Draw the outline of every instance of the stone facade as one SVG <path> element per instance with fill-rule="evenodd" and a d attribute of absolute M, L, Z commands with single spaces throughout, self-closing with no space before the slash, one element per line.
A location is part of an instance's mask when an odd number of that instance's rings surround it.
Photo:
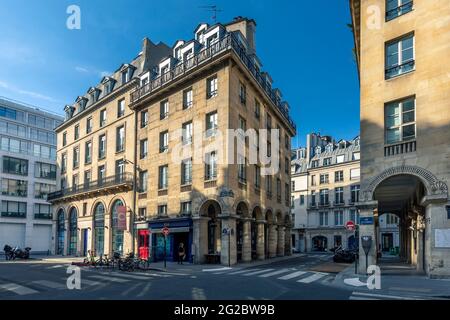
<path fill-rule="evenodd" d="M 447 1 L 415 1 L 387 12 L 384 0 L 351 0 L 351 6 L 361 87 L 361 165 L 362 193 L 360 207 L 362 217 L 374 218 L 374 224 L 361 226 L 361 236 L 372 236 L 375 241 L 369 256 L 369 264 L 377 263 L 377 249 L 379 241 L 376 235 L 378 214 L 392 211 L 400 217 L 401 254 L 406 260 L 433 277 L 450 276 L 450 244 L 436 244 L 441 232 L 448 235 L 450 231 L 448 187 L 450 172 L 448 157 L 450 153 L 449 142 L 450 137 L 449 90 L 448 65 L 436 62 L 448 60 L 450 49 L 450 26 L 448 19 L 450 8 Z M 405 111 L 406 106 L 415 116 L 407 119 L 395 120 L 391 128 L 401 125 L 400 134 L 390 141 L 391 126 L 388 112 L 392 112 L 392 104 Z M 364 274 L 365 262 L 359 270 Z"/>
<path fill-rule="evenodd" d="M 75 206 L 80 214 L 84 203 L 87 213 L 78 215 L 78 229 L 77 254 L 84 255 L 82 231 L 87 232 L 86 246 L 94 250 L 97 244 L 95 211 L 98 203 L 103 203 L 104 253 L 116 252 L 112 241 L 114 225 L 114 203 L 118 198 L 126 208 L 127 227 L 124 231 L 122 253 L 133 252 L 145 257 L 149 253 L 153 260 L 165 258 L 176 259 L 178 244 L 184 243 L 189 261 L 197 263 L 219 261 L 226 264 L 291 254 L 289 202 L 290 198 L 290 139 L 295 133 L 295 126 L 289 116 L 289 105 L 281 100 L 281 91 L 272 89 L 272 80 L 268 74 L 259 72 L 259 60 L 254 54 L 254 30 L 256 26 L 253 20 L 239 18 L 228 24 L 200 25 L 195 31 L 195 39 L 187 42 L 177 41 L 172 50 L 148 51 L 153 64 L 143 62 L 144 56 L 130 63 L 135 69 L 129 83 L 116 88 L 111 99 L 103 98 L 100 103 L 70 117 L 57 131 L 59 136 L 65 134 L 68 144 L 58 147 L 58 162 L 64 153 L 68 153 L 68 169 L 62 176 L 72 177 L 76 173 L 80 174 L 91 167 L 81 164 L 75 171 L 71 165 L 73 147 L 79 144 L 83 150 L 86 141 L 92 139 L 95 151 L 99 134 L 106 132 L 108 148 L 104 163 L 109 175 L 117 175 L 117 160 L 122 160 L 126 177 L 108 187 L 84 192 L 64 192 L 54 195 L 56 226 L 60 212 L 64 212 L 65 226 L 62 230 L 70 230 L 70 210 Z M 271 151 L 280 157 L 280 163 L 270 175 L 261 174 L 265 167 L 260 160 L 252 164 L 252 152 L 258 142 L 250 129 L 260 130 L 269 128 L 273 133 L 280 132 L 279 136 L 260 136 L 259 145 L 266 153 L 266 146 L 276 145 L 274 138 L 279 138 L 279 148 Z M 126 128 L 125 147 L 122 152 L 115 152 L 117 128 L 122 125 Z M 96 129 L 101 108 L 106 108 L 108 121 L 104 129 Z M 87 117 L 93 117 L 94 128 L 90 135 L 84 135 Z M 117 119 L 117 109 L 121 99 L 125 99 L 126 110 L 124 115 Z M 215 167 L 204 161 L 206 155 L 214 151 L 217 158 Z M 80 123 L 81 137 L 75 142 L 72 135 L 76 123 Z M 237 150 L 247 160 L 243 166 L 236 162 Z M 93 177 L 97 175 L 97 167 L 103 163 L 97 160 L 94 152 Z M 60 237 L 65 239 L 65 248 L 70 247 L 70 236 L 67 231 Z M 168 227 L 171 233 L 165 239 L 162 235 L 162 227 Z M 234 140 L 245 135 L 241 149 Z M 182 160 L 191 159 L 191 166 L 184 166 Z M 163 53 L 156 59 L 154 51 Z M 150 44 L 146 39 L 143 52 Z M 117 76 L 127 70 L 121 67 Z M 215 128 L 206 128 L 211 122 Z M 64 254 L 74 254 L 65 249 Z M 244 129 L 236 134 L 235 129 Z M 269 189 L 267 180 L 272 181 Z"/>
<path fill-rule="evenodd" d="M 360 168 L 359 160 L 360 150 L 358 137 L 350 141 L 342 140 L 336 143 L 331 137 L 322 137 L 317 134 L 310 134 L 307 138 L 308 147 L 294 150 L 294 158 L 292 162 L 292 182 L 293 206 L 291 211 L 294 216 L 294 234 L 296 239 L 301 239 L 302 243 L 297 243 L 297 248 L 302 247 L 304 251 L 328 251 L 339 246 L 350 248 L 356 246 L 355 235 L 354 231 L 347 231 L 345 225 L 349 220 L 358 223 L 358 215 L 355 203 L 359 201 L 360 178 L 359 172 Z"/>

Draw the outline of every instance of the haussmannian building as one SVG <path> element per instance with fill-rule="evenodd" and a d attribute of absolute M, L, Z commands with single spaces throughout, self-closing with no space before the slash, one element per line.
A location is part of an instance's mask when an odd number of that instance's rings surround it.
<path fill-rule="evenodd" d="M 383 262 L 378 259 L 380 246 L 379 231 L 379 216 L 387 212 L 398 215 L 400 229 L 399 252 L 404 261 L 416 267 L 431 277 L 450 277 L 450 205 L 448 191 L 450 175 L 450 80 L 449 76 L 450 36 L 450 5 L 447 0 L 421 1 L 350 0 L 361 95 L 361 194 L 358 206 L 364 224 L 360 224 L 360 237 L 371 237 L 373 243 L 369 255 L 369 265 Z M 365 258 L 361 248 L 360 273 L 366 273 Z"/>
<path fill-rule="evenodd" d="M 153 260 L 176 258 L 178 245 L 184 242 L 189 260 L 198 263 L 211 262 L 234 263 L 291 254 L 290 239 L 291 230 L 290 211 L 290 140 L 297 130 L 289 115 L 289 104 L 283 101 L 281 91 L 272 87 L 273 80 L 268 73 L 261 71 L 262 65 L 256 54 L 255 41 L 255 20 L 239 17 L 227 24 L 200 24 L 194 31 L 193 40 L 179 40 L 170 48 L 162 44 L 156 46 L 145 38 L 143 52 L 131 63 L 123 66 L 110 78 L 115 85 L 110 93 L 103 93 L 93 103 L 89 92 L 84 97 L 86 104 L 80 107 L 83 97 L 79 98 L 74 106 L 69 106 L 69 118 L 58 129 L 58 163 L 65 168 L 61 174 L 62 190 L 54 194 L 56 230 L 66 230 L 58 233 L 56 247 L 63 254 L 85 255 L 89 249 L 99 253 L 134 252 L 143 257 L 150 255 Z M 253 160 L 254 149 L 270 158 L 277 158 L 276 164 Z M 107 137 L 104 159 L 98 155 L 102 135 Z M 106 77 L 96 89 L 105 92 L 108 81 Z M 171 230 L 165 242 L 162 230 L 165 226 Z M 87 134 L 88 120 L 91 116 L 93 129 Z M 102 126 L 102 110 L 106 110 L 106 124 Z M 79 130 L 78 139 L 74 138 L 75 130 Z M 126 222 L 121 220 L 126 211 Z M 87 154 L 93 159 L 85 160 Z M 74 165 L 74 159 L 81 159 Z"/>
<path fill-rule="evenodd" d="M 52 239 L 53 235 L 52 222 L 53 212 L 51 204 L 47 200 L 48 194 L 56 190 L 56 136 L 53 129 L 62 123 L 63 117 L 33 106 L 6 98 L 0 98 L 0 184 L 1 188 L 0 245 L 1 250 L 6 244 L 13 247 L 18 246 L 22 248 L 30 247 L 33 254 L 47 254 L 53 251 Z"/>
<path fill-rule="evenodd" d="M 294 226 L 292 236 L 295 248 L 299 251 L 327 251 L 340 246 L 345 249 L 357 247 L 355 232 L 346 230 L 345 226 L 348 220 L 358 224 L 358 212 L 356 204 L 359 200 L 360 182 L 360 138 L 356 137 L 352 141 L 342 140 L 337 142 L 331 137 L 313 133 L 307 135 L 307 146 L 293 151 L 291 186 L 292 198 L 291 211 L 294 218 Z"/>

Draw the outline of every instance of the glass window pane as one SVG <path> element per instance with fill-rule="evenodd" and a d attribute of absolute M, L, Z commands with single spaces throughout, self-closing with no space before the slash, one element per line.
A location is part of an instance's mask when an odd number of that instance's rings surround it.
<path fill-rule="evenodd" d="M 404 102 L 403 103 L 402 109 L 403 107 L 403 112 L 407 111 L 414 110 L 414 100 L 408 100 Z"/>
<path fill-rule="evenodd" d="M 410 49 L 402 50 L 402 63 L 404 63 L 408 61 L 413 60 L 413 48 L 408 48 Z"/>
<path fill-rule="evenodd" d="M 400 141 L 400 130 L 399 128 L 395 128 L 393 129 L 387 129 L 387 143 L 392 143 Z"/>
<path fill-rule="evenodd" d="M 409 139 L 413 139 L 415 136 L 415 126 L 413 123 L 412 125 L 408 125 L 403 127 L 403 139 L 405 140 Z"/>
<path fill-rule="evenodd" d="M 411 111 L 403 113 L 403 116 L 402 123 L 406 124 L 404 123 L 414 122 L 415 120 L 415 116 L 414 111 Z"/>

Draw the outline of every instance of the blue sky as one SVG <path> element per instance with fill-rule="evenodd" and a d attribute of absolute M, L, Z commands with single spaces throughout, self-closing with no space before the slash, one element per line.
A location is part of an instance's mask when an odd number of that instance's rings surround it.
<path fill-rule="evenodd" d="M 103 75 L 116 70 L 122 63 L 130 61 L 140 52 L 142 39 L 147 36 L 155 43 L 162 41 L 171 46 L 178 39 L 191 39 L 195 27 L 201 22 L 212 22 L 212 13 L 200 7 L 214 3 L 224 11 L 218 13 L 218 21 L 227 22 L 236 16 L 244 16 L 255 19 L 257 23 L 256 50 L 264 66 L 274 80 L 274 86 L 280 88 L 291 107 L 291 114 L 298 126 L 298 136 L 293 141 L 293 146 L 303 145 L 307 132 L 319 132 L 339 138 L 351 139 L 359 133 L 359 91 L 356 67 L 352 56 L 353 38 L 347 25 L 350 21 L 348 0 L 307 1 L 303 0 L 231 0 L 227 1 L 179 0 L 108 0 L 49 0 L 45 1 L 13 0 L 0 0 L 0 95 L 32 104 L 61 114 L 65 104 L 72 103 L 78 95 L 85 93 L 90 86 L 98 83 Z M 67 7 L 74 4 L 81 8 L 81 30 L 66 29 Z"/>

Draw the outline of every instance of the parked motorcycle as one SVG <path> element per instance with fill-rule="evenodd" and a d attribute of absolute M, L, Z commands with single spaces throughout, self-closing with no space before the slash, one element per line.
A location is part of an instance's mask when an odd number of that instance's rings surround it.
<path fill-rule="evenodd" d="M 345 250 L 341 248 L 343 247 L 339 247 L 335 249 L 335 252 L 333 257 L 333 261 L 337 263 L 352 263 L 355 261 L 357 252 L 356 251 L 355 249 Z"/>
<path fill-rule="evenodd" d="M 5 256 L 6 260 L 25 259 L 29 259 L 30 255 L 31 248 L 29 247 L 22 249 L 17 246 L 13 248 L 9 245 L 5 245 L 4 248 Z"/>

